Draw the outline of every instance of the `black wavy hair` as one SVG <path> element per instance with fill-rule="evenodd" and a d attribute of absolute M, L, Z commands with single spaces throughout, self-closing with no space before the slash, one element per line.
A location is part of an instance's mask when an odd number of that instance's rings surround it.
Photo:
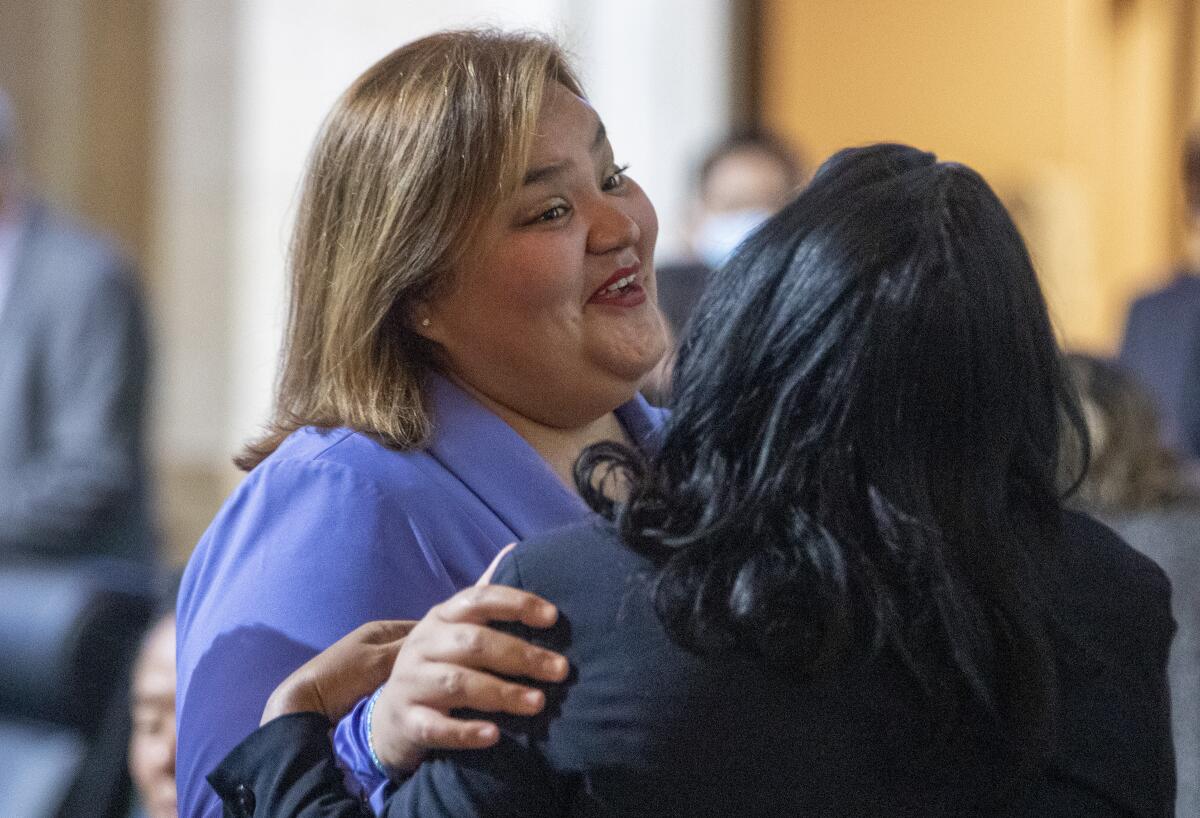
<path fill-rule="evenodd" d="M 955 714 L 973 702 L 998 719 L 1019 748 L 1044 751 L 1053 725 L 1054 669 L 1034 563 L 1061 540 L 1061 499 L 1057 486 L 1060 436 L 1066 423 L 1087 439 L 1025 244 L 998 198 L 976 171 L 906 146 L 884 144 L 840 151 L 821 167 L 808 188 L 746 241 L 714 278 L 682 343 L 674 373 L 675 400 L 659 451 L 647 461 L 621 445 L 601 444 L 586 451 L 575 468 L 579 489 L 592 507 L 615 521 L 624 542 L 657 565 L 652 584 L 657 611 L 672 638 L 695 651 L 745 650 L 787 672 L 808 676 L 892 651 L 937 701 L 953 701 Z M 630 491 L 621 505 L 606 499 L 597 476 L 625 473 Z"/>

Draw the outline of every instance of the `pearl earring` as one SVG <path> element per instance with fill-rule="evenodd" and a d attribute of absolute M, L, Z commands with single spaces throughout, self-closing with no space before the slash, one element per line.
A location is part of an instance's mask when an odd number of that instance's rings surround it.
<path fill-rule="evenodd" d="M 421 319 L 421 326 L 426 328 L 430 326 L 431 322 L 429 318 L 428 317 Z"/>

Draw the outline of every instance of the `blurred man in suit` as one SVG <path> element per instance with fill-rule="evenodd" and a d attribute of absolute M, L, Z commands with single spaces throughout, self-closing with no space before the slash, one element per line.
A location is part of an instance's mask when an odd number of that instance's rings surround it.
<path fill-rule="evenodd" d="M 1183 179 L 1188 215 L 1187 259 L 1177 269 L 1167 285 L 1138 299 L 1130 308 L 1120 352 L 1120 362 L 1153 397 L 1163 420 L 1164 430 L 1169 440 L 1185 457 L 1200 459 L 1200 131 L 1194 131 L 1186 141 L 1183 156 Z"/>
<path fill-rule="evenodd" d="M 0 558 L 37 557 L 65 558 L 101 554 L 149 560 L 152 550 L 143 449 L 143 421 L 147 382 L 148 348 L 144 311 L 135 271 L 111 243 L 57 213 L 25 191 L 17 156 L 17 138 L 12 105 L 0 90 Z"/>

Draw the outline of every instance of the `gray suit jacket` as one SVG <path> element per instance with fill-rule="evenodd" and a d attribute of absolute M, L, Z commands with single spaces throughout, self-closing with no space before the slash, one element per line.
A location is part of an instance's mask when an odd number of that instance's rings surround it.
<path fill-rule="evenodd" d="M 1133 546 L 1159 564 L 1172 582 L 1172 609 L 1178 628 L 1172 648 L 1168 670 L 1171 688 L 1173 730 L 1177 765 L 1177 797 L 1176 810 L 1178 816 L 1200 816 L 1200 508 L 1181 507 L 1176 509 L 1127 515 L 1106 520 L 1112 527 Z"/>
<path fill-rule="evenodd" d="M 0 315 L 0 555 L 75 556 L 98 553 L 148 559 L 152 552 L 143 449 L 143 421 L 148 369 L 147 329 L 141 296 L 132 266 L 109 242 L 73 224 L 36 202 L 26 208 L 13 276 Z"/>

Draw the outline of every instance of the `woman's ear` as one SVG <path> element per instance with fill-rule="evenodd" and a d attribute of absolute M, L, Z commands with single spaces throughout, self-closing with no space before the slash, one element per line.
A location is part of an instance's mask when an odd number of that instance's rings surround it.
<path fill-rule="evenodd" d="M 410 313 L 408 321 L 413 332 L 430 341 L 437 341 L 433 315 L 431 310 L 427 304 L 422 303 L 415 306 Z"/>

